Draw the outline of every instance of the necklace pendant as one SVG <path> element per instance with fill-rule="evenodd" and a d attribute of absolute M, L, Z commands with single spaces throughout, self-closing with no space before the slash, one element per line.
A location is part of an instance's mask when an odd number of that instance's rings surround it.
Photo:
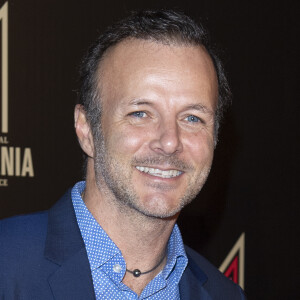
<path fill-rule="evenodd" d="M 134 271 L 133 269 L 133 276 L 135 277 L 139 277 L 141 275 L 141 271 L 139 269 L 135 269 Z"/>

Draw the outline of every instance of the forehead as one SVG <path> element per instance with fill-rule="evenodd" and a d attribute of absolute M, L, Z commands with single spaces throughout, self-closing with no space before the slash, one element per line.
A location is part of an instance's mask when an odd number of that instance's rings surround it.
<path fill-rule="evenodd" d="M 168 91 L 168 96 L 172 97 L 172 90 L 175 97 L 180 97 L 181 94 L 188 95 L 189 93 L 202 94 L 202 97 L 213 98 L 213 106 L 215 106 L 217 99 L 217 78 L 214 66 L 210 57 L 205 49 L 200 46 L 190 46 L 173 44 L 168 45 L 148 40 L 128 39 L 121 42 L 107 51 L 100 65 L 99 72 L 99 86 L 101 97 L 105 102 L 116 97 L 120 99 L 127 94 L 131 93 L 133 97 L 139 97 L 139 95 L 134 95 L 139 89 L 144 91 L 148 88 L 155 89 L 160 92 Z"/>

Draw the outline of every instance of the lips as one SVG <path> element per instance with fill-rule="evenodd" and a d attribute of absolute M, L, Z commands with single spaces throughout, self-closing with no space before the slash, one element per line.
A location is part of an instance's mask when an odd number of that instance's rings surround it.
<path fill-rule="evenodd" d="M 155 168 L 139 166 L 136 166 L 136 169 L 142 172 L 149 174 L 153 176 L 164 178 L 173 178 L 178 176 L 182 174 L 183 172 L 176 170 L 162 170 Z"/>

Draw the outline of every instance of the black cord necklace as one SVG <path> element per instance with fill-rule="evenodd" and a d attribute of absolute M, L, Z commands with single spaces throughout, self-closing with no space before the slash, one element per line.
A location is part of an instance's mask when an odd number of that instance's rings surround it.
<path fill-rule="evenodd" d="M 129 270 L 126 267 L 126 271 L 132 274 L 133 274 L 134 277 L 139 277 L 141 275 L 147 274 L 153 271 L 160 266 L 163 261 L 165 257 L 165 255 L 164 255 L 157 265 L 156 265 L 151 269 L 145 272 L 142 272 L 138 269 L 134 269 L 133 271 Z"/>

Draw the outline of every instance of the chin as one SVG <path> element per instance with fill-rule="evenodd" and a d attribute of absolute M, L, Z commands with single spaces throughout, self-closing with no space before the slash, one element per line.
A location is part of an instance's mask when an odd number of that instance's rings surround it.
<path fill-rule="evenodd" d="M 145 209 L 141 210 L 142 209 L 137 209 L 139 212 L 140 213 L 147 217 L 151 218 L 162 219 L 167 219 L 175 217 L 177 217 L 181 209 L 171 210 L 160 210 L 156 209 L 156 210 Z"/>
<path fill-rule="evenodd" d="M 182 209 L 182 208 L 192 201 L 190 200 L 186 201 L 186 199 L 178 200 L 174 203 L 169 203 L 173 201 L 171 201 L 161 197 L 154 197 L 156 198 L 150 197 L 153 199 L 149 200 L 149 199 L 144 200 L 144 204 L 135 206 L 133 208 L 144 215 L 148 217 L 154 218 L 158 218 L 162 219 L 176 217 Z"/>

